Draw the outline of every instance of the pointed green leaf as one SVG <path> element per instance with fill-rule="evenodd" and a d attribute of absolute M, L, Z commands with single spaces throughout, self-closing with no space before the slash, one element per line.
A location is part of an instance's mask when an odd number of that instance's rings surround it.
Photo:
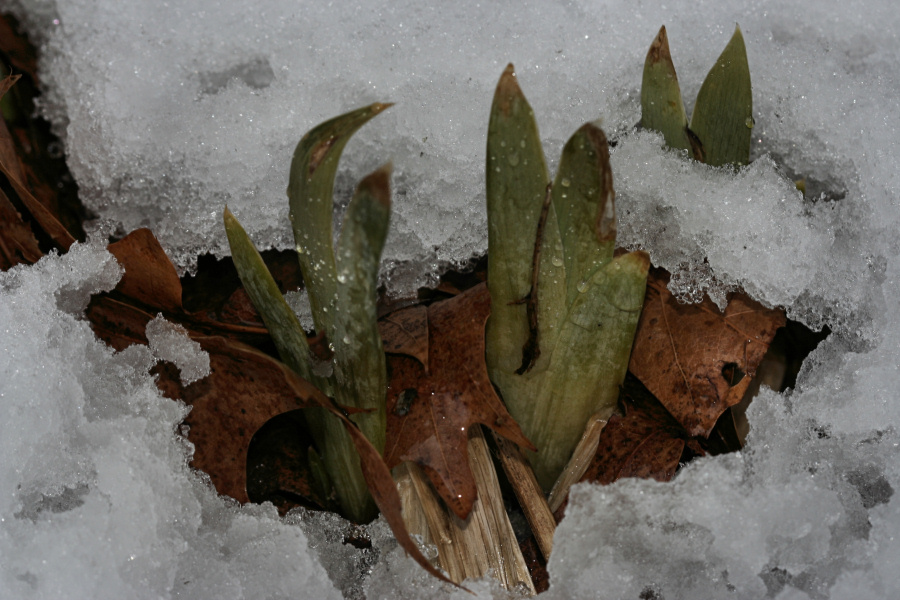
<path fill-rule="evenodd" d="M 583 287 L 594 272 L 612 259 L 615 246 L 616 226 L 612 177 L 607 140 L 602 130 L 595 125 L 588 123 L 581 127 L 568 141 L 564 147 L 552 193 L 552 203 L 555 213 L 563 250 L 566 278 L 566 296 L 568 305 L 580 294 L 579 289 Z"/>
<path fill-rule="evenodd" d="M 700 89 L 692 117 L 690 127 L 702 144 L 706 163 L 716 167 L 727 164 L 742 165 L 748 164 L 753 124 L 751 81 L 744 40 L 740 29 L 737 25 L 730 41 L 710 71 Z"/>
<path fill-rule="evenodd" d="M 336 272 L 332 235 L 333 186 L 340 155 L 352 135 L 369 120 L 391 105 L 376 103 L 328 120 L 308 132 L 299 142 L 293 156 L 287 193 L 290 201 L 290 216 L 301 269 L 309 294 L 313 318 L 317 333 L 325 333 L 330 339 L 333 335 L 336 294 Z"/>
<path fill-rule="evenodd" d="M 488 284 L 492 299 L 492 311 L 486 330 L 487 359 L 489 371 L 514 372 L 522 364 L 522 348 L 530 335 L 525 304 L 521 303 L 530 293 L 534 244 L 541 212 L 549 179 L 533 112 L 517 82 L 513 67 L 510 63 L 498 82 L 491 110 L 487 139 L 486 177 L 489 244 L 488 263 Z"/>
<path fill-rule="evenodd" d="M 599 412 L 610 415 L 617 405 L 619 389 L 625 377 L 645 292 L 649 258 L 645 252 L 633 252 L 609 261 L 591 276 L 572 303 L 561 325 L 554 353 L 530 415 L 533 429 L 522 427 L 539 449 L 539 454 L 531 458 L 536 477 L 544 489 L 549 491 L 568 461 L 590 416 Z"/>
<path fill-rule="evenodd" d="M 254 306 L 260 314 L 275 343 L 282 360 L 303 378 L 315 382 L 310 367 L 310 360 L 306 335 L 295 314 L 285 300 L 264 262 L 244 229 L 227 207 L 224 212 L 224 222 L 233 260 L 241 280 Z"/>
<path fill-rule="evenodd" d="M 391 165 L 387 164 L 361 181 L 346 212 L 336 254 L 339 310 L 336 319 L 336 330 L 334 343 L 337 399 L 340 404 L 373 411 L 350 416 L 379 451 L 383 451 L 386 421 L 385 410 L 385 396 L 387 385 L 385 358 L 377 322 L 376 302 L 380 259 L 388 230 L 390 214 L 390 181 Z"/>
<path fill-rule="evenodd" d="M 645 61 L 641 91 L 642 127 L 662 133 L 669 148 L 691 150 L 691 145 L 686 131 L 688 124 L 678 80 L 670 52 L 665 26 L 662 26 L 649 50 Z"/>

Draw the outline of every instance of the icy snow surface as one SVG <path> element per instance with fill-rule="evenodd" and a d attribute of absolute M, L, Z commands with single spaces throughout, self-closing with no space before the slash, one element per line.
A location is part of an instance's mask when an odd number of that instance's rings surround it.
<path fill-rule="evenodd" d="M 336 185 L 339 208 L 361 176 L 390 159 L 394 164 L 394 212 L 385 273 L 392 294 L 408 294 L 446 263 L 463 264 L 486 249 L 483 171 L 487 115 L 496 79 L 511 60 L 537 116 L 551 169 L 567 136 L 583 122 L 599 118 L 617 144 L 612 153 L 621 244 L 649 249 L 654 262 L 674 271 L 673 288 L 688 299 L 708 292 L 718 302 L 736 285 L 815 328 L 827 323 L 835 333 L 810 357 L 793 392 L 762 394 L 750 408 L 751 437 L 744 453 L 692 463 L 672 484 L 627 480 L 605 488 L 578 486 L 556 539 L 548 598 L 877 598 L 900 597 L 900 463 L 897 459 L 900 376 L 898 152 L 900 14 L 891 2 L 747 2 L 727 1 L 500 3 L 397 2 L 369 9 L 351 4 L 268 0 L 251 3 L 6 0 L 42 47 L 43 110 L 66 141 L 70 165 L 89 208 L 121 231 L 150 226 L 182 268 L 191 269 L 199 251 L 224 252 L 221 212 L 226 201 L 261 246 L 291 247 L 284 190 L 293 146 L 311 125 L 373 100 L 397 102 L 349 143 Z M 470 597 L 433 583 L 393 545 L 380 522 L 372 527 L 374 551 L 362 552 L 339 544 L 341 525 L 302 515 L 280 522 L 271 508 L 237 508 L 221 500 L 184 465 L 189 451 L 174 431 L 185 409 L 159 395 L 146 371 L 155 359 L 148 349 L 107 350 L 78 318 L 90 292 L 114 286 L 118 271 L 108 253 L 90 244 L 0 276 L 0 415 L 0 597 L 325 597 L 338 595 L 421 598 Z M 754 81 L 754 164 L 736 172 L 705 168 L 662 148 L 653 133 L 635 133 L 643 56 L 661 24 L 666 24 L 688 112 L 706 74 L 737 22 L 744 32 Z M 501 596 L 495 586 L 482 581 L 471 585 L 482 597 Z M 807 178 L 808 199 L 795 192 L 792 178 Z"/>

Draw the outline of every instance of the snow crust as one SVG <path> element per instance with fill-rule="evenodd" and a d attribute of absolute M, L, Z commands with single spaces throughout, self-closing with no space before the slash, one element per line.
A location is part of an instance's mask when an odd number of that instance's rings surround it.
<path fill-rule="evenodd" d="M 672 290 L 691 300 L 707 292 L 718 302 L 736 285 L 816 329 L 827 324 L 835 332 L 808 358 L 794 391 L 761 393 L 748 410 L 752 429 L 744 453 L 692 462 L 671 484 L 629 480 L 605 487 L 577 486 L 555 541 L 548 598 L 851 598 L 900 597 L 900 462 L 898 456 L 900 413 L 900 263 L 898 180 L 900 17 L 892 3 L 726 1 L 517 3 L 444 4 L 403 1 L 369 10 L 348 5 L 267 0 L 255 3 L 5 0 L 42 47 L 43 110 L 66 140 L 68 159 L 86 203 L 101 217 L 97 229 L 151 227 L 181 268 L 190 270 L 199 252 L 224 253 L 221 211 L 226 201 L 261 246 L 291 247 L 284 191 L 292 149 L 305 130 L 328 117 L 372 101 L 398 102 L 348 144 L 337 185 L 338 210 L 362 176 L 390 158 L 394 164 L 394 213 L 384 275 L 391 294 L 408 295 L 445 264 L 464 264 L 486 249 L 483 177 L 485 134 L 493 88 L 505 64 L 512 60 L 538 120 L 552 170 L 564 141 L 581 123 L 599 118 L 612 139 L 620 243 L 649 250 L 654 263 L 673 271 Z M 186 464 L 191 449 L 175 431 L 186 408 L 159 395 L 147 371 L 155 360 L 201 356 L 173 353 L 185 338 L 115 353 L 96 340 L 80 316 L 91 293 L 114 286 L 121 270 L 105 249 L 89 244 L 0 275 L 0 597 L 369 597 L 448 598 L 469 596 L 431 581 L 398 549 L 380 521 L 370 527 L 371 551 L 344 546 L 341 519 L 298 515 L 280 521 L 271 506 L 238 508 L 217 496 Z M 688 113 L 706 74 L 737 23 L 744 32 L 754 82 L 754 163 L 739 171 L 709 169 L 663 148 L 658 135 L 635 131 L 643 57 L 661 23 L 666 26 Z M 469 586 L 483 598 L 504 596 L 490 581 Z M 793 179 L 807 179 L 807 198 L 796 192 Z"/>
<path fill-rule="evenodd" d="M 47 256 L 32 268 L 17 267 L 0 275 L 0 318 L 3 346 L 0 362 L 0 543 L 0 598 L 261 598 L 340 598 L 300 529 L 280 521 L 272 505 L 241 507 L 216 495 L 209 482 L 187 466 L 193 449 L 175 430 L 189 408 L 161 396 L 148 370 L 156 362 L 149 348 L 135 345 L 117 354 L 95 337 L 88 323 L 80 319 L 90 294 L 114 287 L 122 272 L 116 260 L 101 246 L 77 244 L 64 256 Z"/>
<path fill-rule="evenodd" d="M 172 362 L 179 370 L 182 383 L 187 385 L 203 378 L 210 374 L 210 362 L 208 353 L 202 350 L 199 343 L 195 342 L 189 338 L 187 330 L 181 326 L 168 321 L 160 314 L 147 324 L 146 334 L 151 352 L 157 359 Z"/>

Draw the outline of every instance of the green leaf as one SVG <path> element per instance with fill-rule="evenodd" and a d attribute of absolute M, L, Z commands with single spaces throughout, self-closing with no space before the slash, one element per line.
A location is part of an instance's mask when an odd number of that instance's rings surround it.
<path fill-rule="evenodd" d="M 657 36 L 651 45 L 645 60 L 641 93 L 641 106 L 642 110 L 641 123 L 643 128 L 657 131 L 663 134 L 668 147 L 676 149 L 692 150 L 687 131 L 688 123 L 683 103 L 679 84 L 670 51 L 665 26 L 662 26 Z"/>
<path fill-rule="evenodd" d="M 385 357 L 377 324 L 376 298 L 380 258 L 388 230 L 390 211 L 390 165 L 386 165 L 362 179 L 346 211 L 335 257 L 336 300 L 333 320 L 334 374 L 334 397 L 339 405 L 363 410 L 349 415 L 377 450 L 383 453 L 386 427 L 385 398 L 387 383 Z M 341 423 L 324 409 L 312 409 L 307 412 L 312 434 L 322 453 L 321 459 L 331 477 L 343 514 L 357 522 L 368 522 L 378 511 L 363 479 L 360 463 L 352 440 Z"/>
<path fill-rule="evenodd" d="M 533 112 L 518 85 L 514 69 L 512 63 L 506 67 L 498 83 L 492 105 L 487 137 L 486 186 L 489 243 L 488 264 L 488 285 L 492 300 L 492 311 L 486 328 L 487 362 L 490 372 L 514 372 L 522 364 L 522 349 L 529 337 L 529 328 L 525 301 L 531 289 L 533 251 L 543 204 L 549 179 Z"/>
<path fill-rule="evenodd" d="M 285 300 L 258 251 L 244 229 L 226 206 L 224 213 L 224 222 L 233 260 L 241 280 L 254 306 L 260 314 L 275 343 L 283 362 L 303 378 L 316 383 L 310 367 L 310 359 L 306 335 L 295 314 Z"/>
<path fill-rule="evenodd" d="M 644 299 L 649 258 L 645 252 L 633 252 L 614 259 L 595 272 L 586 282 L 558 327 L 558 337 L 545 374 L 539 381 L 523 381 L 521 387 L 539 386 L 533 391 L 534 398 L 521 417 L 511 410 L 527 435 L 539 449 L 539 455 L 532 457 L 536 478 L 545 490 L 549 491 L 568 461 L 590 416 L 599 412 L 610 415 L 617 405 L 619 388 L 624 381 L 636 329 Z"/>
<path fill-rule="evenodd" d="M 290 201 L 290 217 L 303 278 L 308 289 L 313 318 L 317 333 L 326 335 L 330 340 L 333 336 L 335 306 L 337 290 L 336 270 L 332 236 L 333 184 L 340 156 L 348 140 L 361 126 L 391 105 L 376 103 L 328 120 L 309 131 L 299 142 L 293 156 L 287 193 Z"/>
<path fill-rule="evenodd" d="M 602 130 L 595 125 L 588 123 L 581 127 L 568 141 L 564 147 L 552 193 L 552 201 L 562 245 L 566 278 L 566 290 L 567 306 L 580 294 L 579 289 L 583 287 L 594 272 L 612 259 L 616 236 L 616 224 L 612 178 L 607 139 Z"/>
<path fill-rule="evenodd" d="M 488 135 L 486 173 L 489 232 L 488 281 L 492 302 L 486 335 L 488 372 L 514 418 L 540 451 L 529 456 L 540 484 L 548 491 L 571 454 L 590 416 L 602 409 L 612 410 L 616 405 L 619 385 L 623 380 L 643 299 L 649 260 L 645 253 L 632 253 L 613 260 L 616 231 L 614 196 L 607 140 L 601 129 L 590 123 L 582 127 L 567 141 L 553 186 L 548 191 L 547 174 L 533 113 L 520 89 L 510 66 L 502 75 L 494 98 Z M 532 344 L 532 359 L 523 361 L 524 350 Z"/>
<path fill-rule="evenodd" d="M 753 127 L 751 81 L 745 46 L 740 27 L 736 26 L 734 34 L 705 79 L 699 92 L 692 117 L 690 128 L 699 139 L 702 145 L 706 163 L 716 167 L 728 164 L 743 165 L 748 163 Z"/>
<path fill-rule="evenodd" d="M 385 357 L 378 327 L 376 303 L 380 257 L 387 236 L 390 216 L 390 181 L 391 165 L 387 164 L 362 180 L 347 209 L 336 255 L 338 306 L 334 343 L 337 399 L 340 404 L 368 410 L 351 416 L 378 451 L 383 451 L 385 440 L 385 397 L 387 385 Z"/>
<path fill-rule="evenodd" d="M 600 411 L 611 412 L 616 406 L 619 387 L 624 379 L 644 295 L 649 259 L 645 253 L 633 253 L 613 259 L 616 231 L 613 183 L 606 137 L 596 125 L 586 123 L 565 144 L 551 195 L 551 209 L 544 227 L 538 284 L 538 336 L 540 355 L 531 371 L 526 373 L 492 372 L 512 415 L 539 450 L 529 456 L 539 483 L 549 491 L 570 457 L 589 417 Z"/>

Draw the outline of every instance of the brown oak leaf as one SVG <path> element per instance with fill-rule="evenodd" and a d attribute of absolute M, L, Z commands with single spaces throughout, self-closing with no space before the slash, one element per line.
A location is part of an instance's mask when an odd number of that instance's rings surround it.
<path fill-rule="evenodd" d="M 680 304 L 666 288 L 667 276 L 655 269 L 648 279 L 645 303 L 635 338 L 629 369 L 685 428 L 690 436 L 708 437 L 717 420 L 727 408 L 740 402 L 777 330 L 786 323 L 784 313 L 779 309 L 769 309 L 741 293 L 731 294 L 724 314 L 706 297 L 700 304 Z"/>
<path fill-rule="evenodd" d="M 441 496 L 458 517 L 466 519 L 477 495 L 475 484 L 469 466 L 467 448 L 468 429 L 474 424 L 483 424 L 504 437 L 528 449 L 534 449 L 496 394 L 488 376 L 484 358 L 484 326 L 490 311 L 490 297 L 485 285 L 481 284 L 459 295 L 428 307 L 428 373 L 420 362 L 407 356 L 390 356 L 391 375 L 387 398 L 388 423 L 385 460 L 391 468 L 403 461 L 413 461 L 422 467 Z"/>
<path fill-rule="evenodd" d="M 601 433 L 597 451 L 593 460 L 581 480 L 604 484 L 608 484 L 625 477 L 653 478 L 659 481 L 669 481 L 674 475 L 685 447 L 687 435 L 681 426 L 637 379 L 630 375 L 626 379 L 622 392 L 625 416 L 613 415 Z"/>
<path fill-rule="evenodd" d="M 428 310 L 426 306 L 416 305 L 411 307 L 395 311 L 385 316 L 378 322 L 379 330 L 383 343 L 384 351 L 388 353 L 407 355 L 418 360 L 428 373 L 428 358 L 429 354 L 428 337 Z"/>

